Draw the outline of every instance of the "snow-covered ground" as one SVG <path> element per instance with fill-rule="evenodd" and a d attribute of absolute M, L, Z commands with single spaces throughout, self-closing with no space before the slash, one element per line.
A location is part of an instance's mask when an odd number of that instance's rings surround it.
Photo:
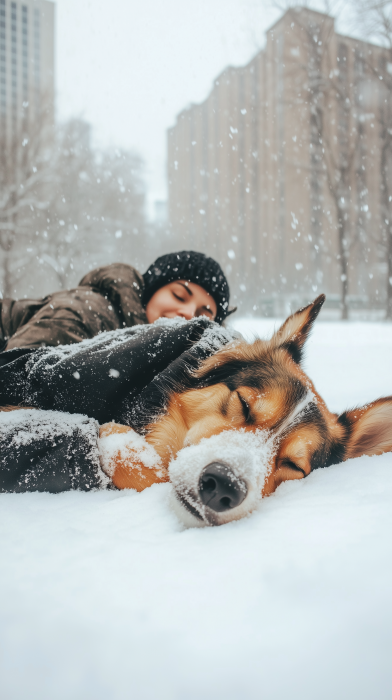
<path fill-rule="evenodd" d="M 392 454 L 377 457 L 365 457 L 313 473 L 308 479 L 284 484 L 250 518 L 218 528 L 184 530 L 169 507 L 170 485 L 157 485 L 141 494 L 122 492 L 1 495 L 0 502 L 0 694 L 1 700 L 261 700 L 388 700 L 392 697 Z M 318 322 L 308 346 L 306 369 L 331 408 L 337 411 L 392 392 L 392 325 Z M 274 321 L 238 321 L 235 326 L 245 334 L 269 334 Z"/>

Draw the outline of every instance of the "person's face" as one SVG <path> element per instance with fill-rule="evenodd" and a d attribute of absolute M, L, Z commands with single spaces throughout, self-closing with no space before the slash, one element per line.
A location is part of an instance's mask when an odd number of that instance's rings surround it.
<path fill-rule="evenodd" d="M 174 318 L 178 316 L 187 320 L 204 315 L 214 321 L 217 313 L 217 307 L 216 303 L 212 297 L 204 288 L 197 284 L 183 280 L 179 280 L 168 284 L 160 288 L 151 298 L 146 307 L 146 313 L 149 323 L 152 323 L 159 318 Z"/>

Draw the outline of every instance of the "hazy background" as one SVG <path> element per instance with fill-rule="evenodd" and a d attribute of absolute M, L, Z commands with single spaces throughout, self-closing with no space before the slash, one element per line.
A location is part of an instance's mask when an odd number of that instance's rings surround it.
<path fill-rule="evenodd" d="M 166 168 L 166 129 L 174 124 L 177 113 L 190 103 L 205 100 L 214 79 L 227 65 L 239 65 L 247 62 L 264 42 L 264 31 L 282 14 L 262 0 L 168 0 L 164 3 L 154 0 L 56 0 L 56 65 L 57 115 L 60 120 L 78 115 L 92 124 L 94 141 L 99 145 L 135 148 L 145 160 L 148 212 L 153 215 L 152 201 L 167 197 Z"/>
<path fill-rule="evenodd" d="M 33 0 L 2 3 L 0 44 L 0 293 L 5 297 L 41 297 L 55 289 L 75 287 L 89 269 L 123 259 L 143 271 L 155 256 L 181 248 L 198 249 L 218 259 L 230 281 L 233 302 L 246 314 L 279 315 L 304 304 L 318 291 L 326 292 L 331 312 L 348 317 L 349 312 L 392 317 L 392 138 L 389 127 L 392 108 L 392 0 L 382 1 L 389 24 L 385 33 L 374 31 L 375 0 L 303 0 L 305 15 L 292 0 L 168 0 L 165 4 L 154 0 L 57 0 L 54 4 Z M 33 57 L 37 45 L 33 19 L 39 8 L 42 27 L 42 59 Z M 341 71 L 336 47 L 349 53 L 348 68 Z M 286 47 L 284 56 L 279 54 L 279 31 Z M 28 19 L 29 39 L 24 35 L 23 12 Z M 225 70 L 224 91 L 216 79 Z M 279 18 L 285 18 L 276 31 L 270 29 Z M 18 56 L 15 66 L 11 46 L 17 46 Z M 301 123 L 302 135 L 297 144 L 296 128 Z M 284 130 L 280 129 L 280 115 L 286 114 Z M 297 155 L 302 167 L 292 168 Z M 235 156 L 246 142 L 246 153 Z M 41 76 L 37 95 L 36 70 Z M 369 55 L 378 56 L 378 68 Z M 380 36 L 386 48 L 379 51 Z M 268 31 L 268 49 L 263 51 Z"/>

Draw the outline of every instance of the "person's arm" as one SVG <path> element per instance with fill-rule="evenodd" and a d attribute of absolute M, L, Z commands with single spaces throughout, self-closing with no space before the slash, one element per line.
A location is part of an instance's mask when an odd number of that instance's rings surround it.
<path fill-rule="evenodd" d="M 0 412 L 0 493 L 35 491 L 44 491 L 55 493 L 71 490 L 89 491 L 108 487 L 111 483 L 110 478 L 101 469 L 98 441 L 98 422 L 85 416 L 64 414 L 33 409 Z"/>
<path fill-rule="evenodd" d="M 54 304 L 49 301 L 36 312 L 27 323 L 20 327 L 9 339 L 6 346 L 6 351 L 18 348 L 36 348 L 74 344 L 91 337 L 85 324 L 81 319 L 77 312 L 71 308 L 54 308 Z"/>
<path fill-rule="evenodd" d="M 87 286 L 95 289 L 109 300 L 114 305 L 121 317 L 124 326 L 129 327 L 141 324 L 148 324 L 148 320 L 141 302 L 141 297 L 144 285 L 143 277 L 136 269 L 129 265 L 120 263 L 115 263 L 97 268 L 84 275 L 78 286 Z"/>
<path fill-rule="evenodd" d="M 76 488 L 87 490 L 101 486 L 104 471 L 118 488 L 133 488 L 141 490 L 152 484 L 167 481 L 167 473 L 161 468 L 158 457 L 142 436 L 129 429 L 129 424 L 140 430 L 165 407 L 166 387 L 173 387 L 177 381 L 182 389 L 187 381 L 193 380 L 188 370 L 231 339 L 228 332 L 201 317 L 192 321 L 142 327 L 109 333 L 77 345 L 37 350 L 15 349 L 0 354 L 0 406 L 33 405 L 42 409 L 55 408 L 57 412 L 49 410 L 20 410 L 0 414 L 0 491 L 44 490 L 54 492 Z M 114 419 L 119 423 L 103 427 L 99 444 L 97 416 L 102 424 Z M 117 437 L 122 438 L 126 432 L 127 445 L 116 445 Z M 87 413 L 90 417 L 71 414 Z"/>
<path fill-rule="evenodd" d="M 76 345 L 40 349 L 33 351 L 13 350 L 0 354 L 0 405 L 25 405 L 43 409 L 85 414 L 103 423 L 114 421 L 142 429 L 157 413 L 164 411 L 167 387 L 173 387 L 173 382 L 179 382 L 182 390 L 190 378 L 189 369 L 218 349 L 231 339 L 228 332 L 205 318 L 198 318 L 188 322 L 175 322 L 142 326 L 106 333 Z"/>
<path fill-rule="evenodd" d="M 43 349 L 32 354 L 26 363 L 26 381 L 24 395 L 24 403 L 45 409 L 87 414 L 102 423 L 113 421 L 128 424 L 129 409 L 146 386 L 199 340 L 212 324 L 206 318 L 199 318 L 192 321 L 142 326 L 106 333 L 73 346 Z"/>
<path fill-rule="evenodd" d="M 36 491 L 54 493 L 73 490 L 88 491 L 107 488 L 132 489 L 140 492 L 156 483 L 162 483 L 169 480 L 167 469 L 162 468 L 160 458 L 151 445 L 129 427 L 112 423 L 99 427 L 96 421 L 77 414 L 72 415 L 34 409 L 21 409 L 13 411 L 0 413 L 0 493 L 19 493 Z"/>
<path fill-rule="evenodd" d="M 168 472 L 161 465 L 159 456 L 144 438 L 127 426 L 111 423 L 100 427 L 95 420 L 77 414 L 73 415 L 35 409 L 22 409 L 0 413 L 0 493 L 17 493 L 37 491 L 55 493 L 73 490 L 88 491 L 107 488 L 134 489 L 139 492 L 155 484 L 169 481 Z"/>

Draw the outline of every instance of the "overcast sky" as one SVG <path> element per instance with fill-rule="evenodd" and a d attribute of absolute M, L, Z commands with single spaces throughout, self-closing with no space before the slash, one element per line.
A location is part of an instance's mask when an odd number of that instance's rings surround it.
<path fill-rule="evenodd" d="M 174 123 L 176 114 L 191 102 L 200 102 L 207 96 L 215 76 L 229 64 L 239 65 L 248 61 L 263 41 L 264 32 L 279 14 L 269 9 L 268 0 L 56 0 L 56 46 L 56 67 L 57 111 L 60 119 L 75 115 L 83 117 L 93 125 L 95 141 L 100 144 L 135 148 L 146 161 L 146 178 L 150 199 L 166 198 L 165 164 L 166 154 L 166 129 Z"/>

